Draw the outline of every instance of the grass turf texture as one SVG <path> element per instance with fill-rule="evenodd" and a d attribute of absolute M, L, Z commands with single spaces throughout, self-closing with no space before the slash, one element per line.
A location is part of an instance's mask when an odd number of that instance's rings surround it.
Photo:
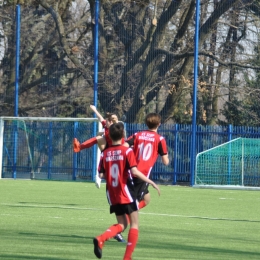
<path fill-rule="evenodd" d="M 161 186 L 161 197 L 158 197 L 154 189 L 150 188 L 152 199 L 150 204 L 139 212 L 140 227 L 139 240 L 132 258 L 137 260 L 174 259 L 194 259 L 201 260 L 226 259 L 231 260 L 260 259 L 260 196 L 258 191 L 224 190 L 195 189 L 190 187 L 168 186 Z M 0 259 L 14 259 L 71 260 L 96 259 L 93 253 L 93 237 L 103 232 L 107 227 L 115 222 L 115 216 L 109 214 L 109 208 L 106 200 L 104 183 L 99 190 L 92 183 L 46 181 L 2 180 L 0 182 Z M 105 243 L 102 259 L 118 260 L 123 258 L 126 243 L 118 243 L 113 239 Z M 126 239 L 128 228 L 123 234 Z"/>

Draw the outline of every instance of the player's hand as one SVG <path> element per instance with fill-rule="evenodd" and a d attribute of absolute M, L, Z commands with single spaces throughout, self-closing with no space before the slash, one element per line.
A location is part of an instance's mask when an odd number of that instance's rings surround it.
<path fill-rule="evenodd" d="M 160 191 L 160 188 L 154 183 L 151 184 L 153 187 L 154 188 L 157 190 L 159 197 L 161 193 Z"/>
<path fill-rule="evenodd" d="M 80 150 L 80 142 L 76 139 L 78 138 L 74 138 L 73 143 L 73 148 L 74 152 L 77 152 L 75 153 L 80 152 L 81 148 Z"/>
<path fill-rule="evenodd" d="M 90 108 L 94 111 L 96 111 L 96 107 L 94 105 L 90 105 Z"/>
<path fill-rule="evenodd" d="M 98 189 L 99 189 L 101 185 L 101 181 L 102 181 L 100 177 L 97 175 L 96 176 L 95 184 Z"/>

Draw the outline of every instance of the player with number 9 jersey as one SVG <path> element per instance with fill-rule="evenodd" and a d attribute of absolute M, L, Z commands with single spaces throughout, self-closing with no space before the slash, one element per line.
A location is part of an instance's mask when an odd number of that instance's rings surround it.
<path fill-rule="evenodd" d="M 116 145 L 105 149 L 101 155 L 100 166 L 99 172 L 104 172 L 106 180 L 107 195 L 108 201 L 110 205 L 122 204 L 126 204 L 134 202 L 136 200 L 136 196 L 134 190 L 134 186 L 131 174 L 129 174 L 129 169 L 137 166 L 135 156 L 132 149 L 121 145 Z"/>
<path fill-rule="evenodd" d="M 100 176 L 106 178 L 106 188 L 108 201 L 110 205 L 110 213 L 115 213 L 118 223 L 111 226 L 104 232 L 98 236 L 94 237 L 93 241 L 94 247 L 94 253 L 98 258 L 102 258 L 102 250 L 105 242 L 126 229 L 128 224 L 126 217 L 128 214 L 130 222 L 130 228 L 128 234 L 128 240 L 126 246 L 125 254 L 122 260 L 128 260 L 132 259 L 132 255 L 137 243 L 139 233 L 138 208 L 135 189 L 131 175 L 133 175 L 144 182 L 152 185 L 157 191 L 160 196 L 160 189 L 154 182 L 146 177 L 137 169 L 135 156 L 132 149 L 122 145 L 121 142 L 124 135 L 124 127 L 122 123 L 114 123 L 109 128 L 109 135 L 112 140 L 112 146 L 103 151 L 103 153 L 101 157 L 99 170 Z"/>

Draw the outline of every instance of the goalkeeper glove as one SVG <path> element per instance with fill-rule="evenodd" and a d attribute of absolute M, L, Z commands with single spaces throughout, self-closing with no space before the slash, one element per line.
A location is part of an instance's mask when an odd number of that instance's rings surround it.
<path fill-rule="evenodd" d="M 78 138 L 74 138 L 73 143 L 73 149 L 75 153 L 76 151 L 76 153 L 81 151 L 81 150 L 80 146 L 81 148 L 80 142 L 76 139 Z"/>

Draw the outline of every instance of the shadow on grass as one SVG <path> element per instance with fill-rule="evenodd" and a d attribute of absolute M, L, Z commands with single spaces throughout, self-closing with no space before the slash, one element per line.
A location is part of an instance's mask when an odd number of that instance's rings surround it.
<path fill-rule="evenodd" d="M 44 234 L 29 232 L 20 232 L 17 234 L 25 236 L 41 237 L 47 237 L 51 238 L 55 237 L 64 238 L 72 238 L 83 239 L 87 238 L 85 236 L 71 235 L 53 235 L 44 233 Z"/>
<path fill-rule="evenodd" d="M 59 206 L 53 206 L 55 205 L 54 203 L 52 207 L 51 205 L 44 205 L 47 203 L 39 204 L 39 203 L 35 205 L 27 203 L 19 204 L 1 204 L 7 207 L 26 208 L 44 208 L 59 209 L 63 209 L 68 210 L 66 209 L 77 210 L 83 210 L 100 211 L 108 211 L 102 208 L 85 207 L 83 208 L 81 204 L 81 207 L 70 206 L 70 204 L 66 204 Z"/>
<path fill-rule="evenodd" d="M 28 239 L 26 240 L 30 239 L 36 241 L 36 240 L 41 241 L 51 241 L 62 242 L 67 243 L 65 242 L 72 243 L 79 243 L 79 239 L 83 244 L 88 243 L 92 243 L 94 236 L 84 236 L 72 234 L 67 234 L 69 235 L 63 234 L 49 234 L 45 233 L 29 232 L 23 232 L 7 231 L 1 230 L 1 237 L 14 237 L 21 240 Z M 113 238 L 112 238 L 105 243 L 115 242 L 119 244 L 127 245 L 124 243 L 120 243 L 116 240 Z M 101 233 L 98 233 L 94 235 L 98 235 Z M 71 238 L 72 239 L 74 240 L 72 242 Z M 16 236 L 18 235 L 19 237 Z"/>
<path fill-rule="evenodd" d="M 214 258 L 215 260 L 218 255 L 220 260 L 221 259 L 260 259 L 260 252 L 255 252 L 243 250 L 242 248 L 238 250 L 232 249 L 219 248 L 215 247 L 199 246 L 192 245 L 194 246 L 185 245 L 178 243 L 168 242 L 168 243 L 164 241 L 160 243 L 160 242 L 156 241 L 156 245 L 154 244 L 143 242 L 138 244 L 137 247 L 143 250 L 154 252 L 152 251 L 156 248 L 158 252 L 161 257 L 161 259 L 165 259 L 163 258 L 164 252 L 168 256 L 170 252 L 181 251 L 188 253 L 189 256 L 194 255 L 194 259 L 199 259 L 198 256 L 204 256 L 203 258 L 204 260 L 206 255 L 216 257 Z M 209 259 L 211 259 L 210 256 Z M 193 258 L 188 258 L 191 259 Z"/>
<path fill-rule="evenodd" d="M 17 259 L 30 260 L 30 259 L 34 260 L 38 259 L 36 260 L 64 260 L 64 257 L 48 257 L 38 256 L 22 255 L 13 255 L 1 254 L 0 252 L 0 259 L 6 260 L 11 259 Z"/>
<path fill-rule="evenodd" d="M 33 202 L 19 202 L 17 203 L 26 204 L 24 205 L 28 204 L 31 205 L 29 204 L 42 205 L 57 205 L 57 203 L 53 203 L 47 202 L 42 203 L 35 201 L 37 202 L 31 201 Z M 82 204 L 63 204 L 61 205 L 68 206 L 82 206 Z"/>
<path fill-rule="evenodd" d="M 260 223 L 260 220 L 255 220 L 241 219 L 223 218 L 204 217 L 198 216 L 179 215 L 169 214 L 165 214 L 144 212 L 140 212 L 140 214 L 147 215 L 154 215 L 158 216 L 173 217 L 187 218 L 198 219 L 205 220 L 222 221 L 230 221 L 239 222 Z"/>

